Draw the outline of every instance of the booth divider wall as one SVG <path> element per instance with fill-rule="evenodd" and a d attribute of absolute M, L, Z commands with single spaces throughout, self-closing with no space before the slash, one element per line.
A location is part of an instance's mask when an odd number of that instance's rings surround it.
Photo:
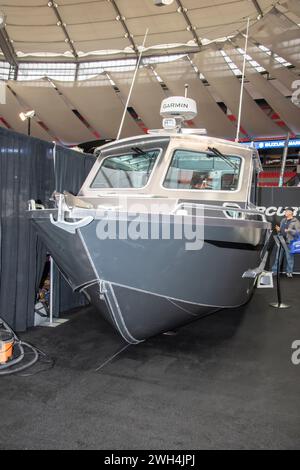
<path fill-rule="evenodd" d="M 44 204 L 48 203 L 50 197 L 54 190 L 60 191 L 67 190 L 76 194 L 95 160 L 93 156 L 87 155 L 57 146 L 54 166 L 54 144 L 1 128 L 0 127 L 0 314 L 16 331 L 23 331 L 34 324 L 34 304 L 46 257 L 46 249 L 38 238 L 25 214 L 30 199 L 39 200 Z M 63 296 L 63 305 L 56 305 L 55 310 L 67 309 L 75 306 L 79 299 L 73 297 L 71 291 Z M 59 285 L 63 283 L 62 279 L 55 278 Z"/>

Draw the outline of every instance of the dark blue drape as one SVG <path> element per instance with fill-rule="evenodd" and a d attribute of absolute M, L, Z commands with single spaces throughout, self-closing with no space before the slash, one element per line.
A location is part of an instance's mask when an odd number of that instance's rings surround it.
<path fill-rule="evenodd" d="M 57 146 L 56 151 L 56 163 L 54 172 L 53 144 L 5 129 L 0 128 L 0 295 L 0 315 L 14 328 L 18 331 L 22 331 L 33 325 L 35 296 L 46 258 L 46 249 L 39 240 L 26 216 L 27 202 L 31 199 L 38 200 L 47 205 L 50 197 L 55 189 L 59 191 L 68 190 L 76 195 L 94 161 L 94 156 L 86 156 L 77 152 Z M 64 296 L 64 310 L 70 302 L 70 309 L 75 305 L 71 293 Z"/>

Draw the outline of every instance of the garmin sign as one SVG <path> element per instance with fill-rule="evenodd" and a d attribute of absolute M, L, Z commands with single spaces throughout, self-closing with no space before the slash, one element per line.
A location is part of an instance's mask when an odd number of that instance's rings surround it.
<path fill-rule="evenodd" d="M 162 110 L 168 112 L 169 110 L 173 111 L 174 110 L 179 111 L 183 109 L 183 110 L 187 110 L 189 109 L 189 105 L 186 103 L 175 102 L 172 102 L 168 103 L 164 103 L 162 106 Z"/>
<path fill-rule="evenodd" d="M 194 119 L 197 114 L 197 107 L 196 102 L 192 99 L 184 97 L 176 96 L 174 97 L 167 98 L 162 101 L 161 106 L 160 113 L 163 118 L 167 118 L 174 117 L 179 118 L 183 121 Z"/>

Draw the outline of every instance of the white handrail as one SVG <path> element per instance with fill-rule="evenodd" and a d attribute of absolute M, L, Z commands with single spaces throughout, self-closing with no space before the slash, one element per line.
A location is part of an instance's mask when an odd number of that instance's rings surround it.
<path fill-rule="evenodd" d="M 197 203 L 191 203 L 181 202 L 183 203 L 179 203 L 173 210 L 172 213 L 176 213 L 179 210 L 186 208 L 193 208 L 201 206 L 202 208 L 207 210 L 227 212 L 230 211 L 234 212 L 238 212 L 248 214 L 257 215 L 261 217 L 262 221 L 267 221 L 265 215 L 258 211 L 257 210 L 241 208 L 234 206 L 230 206 L 229 203 L 225 206 L 221 206 Z"/>

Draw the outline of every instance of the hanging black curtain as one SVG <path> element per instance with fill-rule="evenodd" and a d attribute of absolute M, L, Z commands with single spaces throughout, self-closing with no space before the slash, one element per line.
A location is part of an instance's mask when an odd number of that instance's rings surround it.
<path fill-rule="evenodd" d="M 55 160 L 55 176 L 56 180 L 55 183 L 56 191 L 60 192 L 67 191 L 75 195 L 78 193 L 88 173 L 95 162 L 95 156 L 84 154 L 57 146 Z"/>
<path fill-rule="evenodd" d="M 51 144 L 0 128 L 0 143 L 1 147 L 0 162 L 0 309 L 0 315 L 12 326 L 19 331 L 25 330 L 27 326 L 33 324 L 35 294 L 37 285 L 37 280 L 42 268 L 45 250 L 31 226 L 26 216 L 27 203 L 29 199 L 39 200 L 43 203 L 49 199 L 54 186 L 54 174 L 52 148 Z"/>
<path fill-rule="evenodd" d="M 67 190 L 76 194 L 81 186 L 88 172 L 95 160 L 93 156 L 86 156 L 77 152 L 57 146 L 56 151 L 56 163 L 54 172 L 53 144 L 4 129 L 0 127 L 0 281 L 0 314 L 16 331 L 23 331 L 34 324 L 34 307 L 36 295 L 45 264 L 47 251 L 37 236 L 26 216 L 26 211 L 30 198 L 47 206 L 51 195 L 55 189 L 59 191 Z M 65 310 L 83 302 L 78 295 L 74 297 L 72 292 L 58 276 L 57 285 L 58 299 L 57 310 L 61 312 L 61 307 Z"/>

